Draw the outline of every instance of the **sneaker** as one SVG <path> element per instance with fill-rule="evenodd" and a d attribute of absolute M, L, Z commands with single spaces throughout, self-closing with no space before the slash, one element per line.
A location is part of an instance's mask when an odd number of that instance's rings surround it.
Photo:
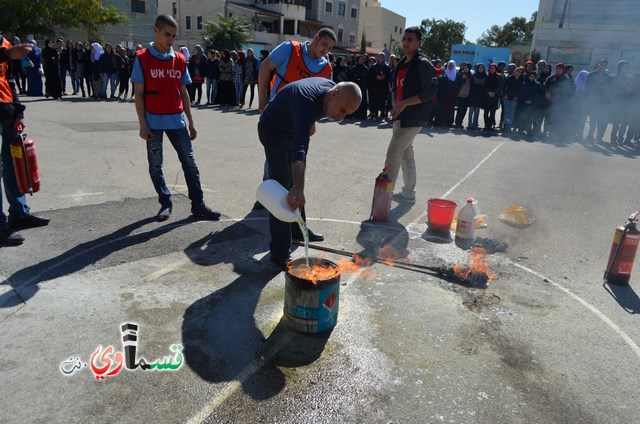
<path fill-rule="evenodd" d="M 17 246 L 22 244 L 25 240 L 23 236 L 18 233 L 13 232 L 10 228 L 0 231 L 0 245 L 11 246 Z"/>
<path fill-rule="evenodd" d="M 8 220 L 9 227 L 14 231 L 24 229 L 39 227 L 45 226 L 49 224 L 50 218 L 46 217 L 42 217 L 30 214 L 19 216 L 9 215 Z"/>
<path fill-rule="evenodd" d="M 411 198 L 403 196 L 401 193 L 396 193 L 392 196 L 392 200 L 394 200 L 398 202 L 411 203 L 415 203 L 415 198 Z"/>
<path fill-rule="evenodd" d="M 164 221 L 168 220 L 172 212 L 172 207 L 161 207 L 161 208 L 156 216 L 158 222 L 159 221 Z"/>
<path fill-rule="evenodd" d="M 203 205 L 199 207 L 192 207 L 192 215 L 194 219 L 203 220 L 219 220 L 220 216 L 221 216 L 220 212 L 211 209 Z"/>

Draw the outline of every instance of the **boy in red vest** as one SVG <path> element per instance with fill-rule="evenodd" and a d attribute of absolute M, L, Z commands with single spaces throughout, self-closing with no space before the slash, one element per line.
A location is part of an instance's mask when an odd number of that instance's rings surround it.
<path fill-rule="evenodd" d="M 219 220 L 220 213 L 205 206 L 198 169 L 196 165 L 191 142 L 197 135 L 190 107 L 190 99 L 186 87 L 191 81 L 187 68 L 187 63 L 183 54 L 173 50 L 172 46 L 175 40 L 178 26 L 174 18 L 168 15 L 159 15 L 156 19 L 154 27 L 154 41 L 148 47 L 137 52 L 132 73 L 131 80 L 135 85 L 135 105 L 140 127 L 139 136 L 147 142 L 147 148 L 150 176 L 159 198 L 161 207 L 156 217 L 160 221 L 168 220 L 172 211 L 171 193 L 166 185 L 162 170 L 163 157 L 162 138 L 165 132 L 177 153 L 183 169 L 190 199 L 192 203 L 191 212 L 194 219 Z M 189 123 L 188 130 L 184 120 L 185 114 Z"/>

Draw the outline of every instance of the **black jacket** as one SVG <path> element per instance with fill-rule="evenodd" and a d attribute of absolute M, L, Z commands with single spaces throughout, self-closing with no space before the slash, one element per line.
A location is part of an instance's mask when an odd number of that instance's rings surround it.
<path fill-rule="evenodd" d="M 418 95 L 422 102 L 420 104 L 409 106 L 403 110 L 399 117 L 401 123 L 401 127 L 423 127 L 428 121 L 432 105 L 432 101 L 436 94 L 438 82 L 435 73 L 435 69 L 428 58 L 418 51 L 408 64 L 406 56 L 401 59 L 396 69 L 398 73 L 404 67 L 408 68 L 404 81 L 403 88 L 403 98 L 407 99 L 412 97 Z M 394 81 L 393 93 L 394 99 L 397 91 L 396 81 Z"/>

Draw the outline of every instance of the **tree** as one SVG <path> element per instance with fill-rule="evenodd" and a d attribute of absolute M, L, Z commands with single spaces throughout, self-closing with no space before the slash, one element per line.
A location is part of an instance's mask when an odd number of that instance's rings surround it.
<path fill-rule="evenodd" d="M 366 44 L 367 44 L 365 32 L 363 30 L 360 47 L 360 54 L 366 54 Z"/>
<path fill-rule="evenodd" d="M 222 14 L 218 14 L 218 23 L 210 21 L 205 22 L 203 26 L 203 37 L 204 41 L 207 45 L 220 50 L 232 50 L 239 49 L 249 41 L 250 33 L 250 27 L 248 22 L 244 16 L 237 18 L 233 18 L 227 17 Z"/>
<path fill-rule="evenodd" d="M 113 5 L 103 6 L 101 0 L 32 0 L 28 1 L 20 0 L 2 0 L 6 4 L 0 17 L 0 28 L 6 32 L 12 32 L 20 37 L 24 37 L 29 34 L 51 35 L 61 30 L 72 28 L 86 29 L 89 35 L 95 35 L 99 28 L 109 25 L 116 25 L 128 22 L 128 18 L 117 10 Z"/>
<path fill-rule="evenodd" d="M 503 26 L 493 25 L 486 31 L 482 35 L 477 41 L 478 44 L 493 47 L 505 47 L 515 43 L 520 44 L 530 43 L 533 38 L 533 32 L 537 15 L 535 11 L 528 22 L 524 17 L 514 17 Z"/>
<path fill-rule="evenodd" d="M 435 18 L 422 20 L 420 27 L 423 33 L 422 49 L 425 54 L 432 58 L 439 58 L 443 60 L 449 57 L 451 53 L 452 45 L 465 42 L 464 37 L 467 28 L 464 23 L 454 21 L 449 19 L 445 20 L 436 20 Z"/>

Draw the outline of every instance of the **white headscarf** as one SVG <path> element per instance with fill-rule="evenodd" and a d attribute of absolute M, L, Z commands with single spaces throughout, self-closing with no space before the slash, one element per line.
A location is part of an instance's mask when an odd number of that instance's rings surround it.
<path fill-rule="evenodd" d="M 585 70 L 581 70 L 575 78 L 576 91 L 582 93 L 586 90 L 585 89 L 586 80 L 589 74 L 589 72 Z"/>
<path fill-rule="evenodd" d="M 91 44 L 93 52 L 93 55 L 94 61 L 98 61 L 100 57 L 104 52 L 104 50 L 102 46 L 99 43 L 95 42 Z"/>
<path fill-rule="evenodd" d="M 451 81 L 455 81 L 457 76 L 456 63 L 454 60 L 450 60 L 447 64 L 445 68 L 445 74 L 447 78 Z M 453 64 L 453 69 L 448 69 L 450 68 L 449 64 Z"/>
<path fill-rule="evenodd" d="M 180 50 L 185 57 L 186 60 L 189 60 L 190 56 L 190 54 L 189 50 L 186 46 L 182 46 L 181 48 L 180 46 Z"/>

